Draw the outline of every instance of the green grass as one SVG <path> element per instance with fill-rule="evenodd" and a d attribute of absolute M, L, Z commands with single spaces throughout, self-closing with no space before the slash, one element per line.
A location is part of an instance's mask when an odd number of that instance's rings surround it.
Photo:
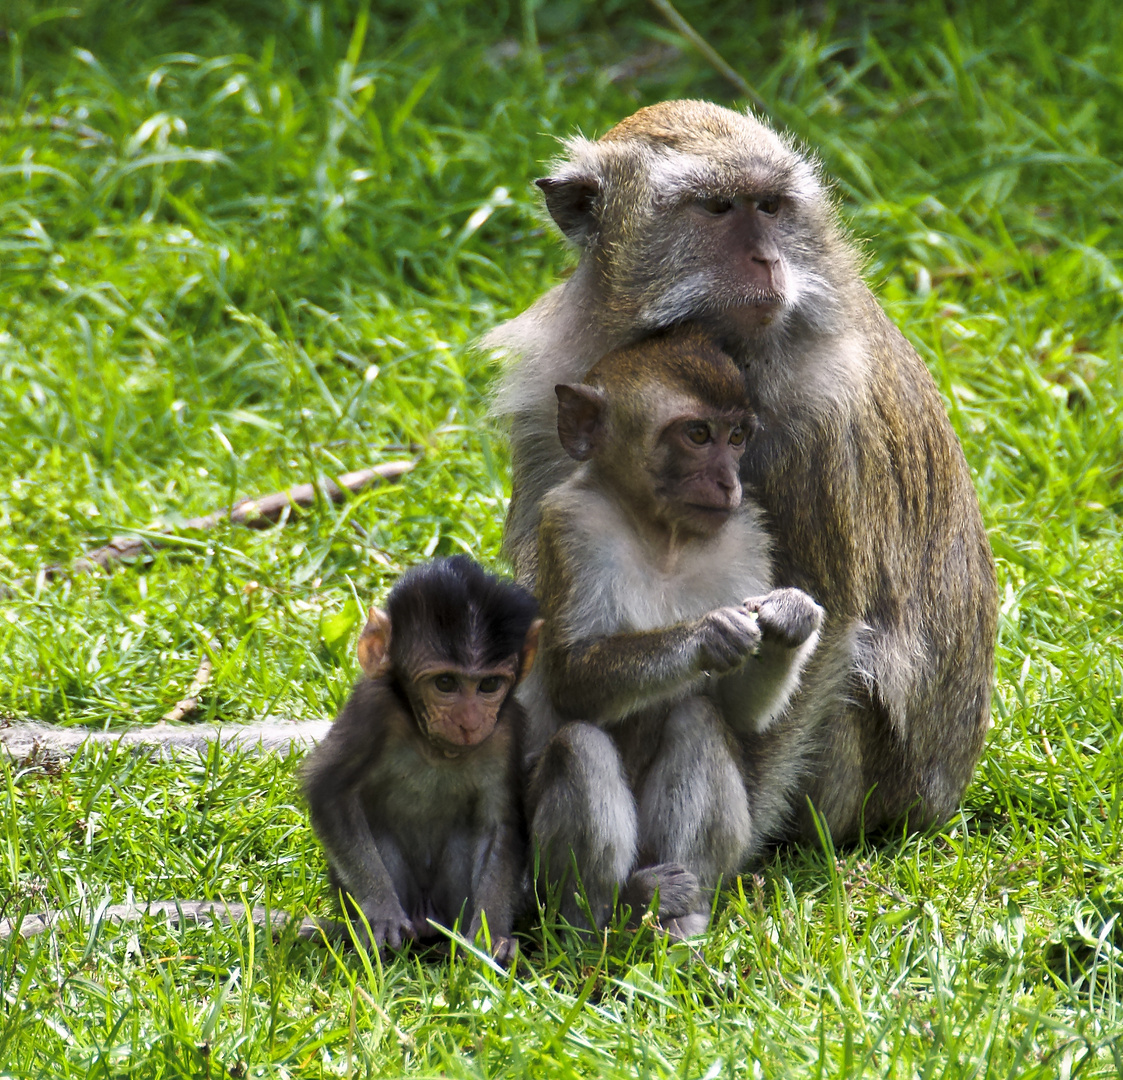
<path fill-rule="evenodd" d="M 449 1076 L 463 1077 L 1114 1076 L 1123 1066 L 1123 635 L 1119 632 L 1123 573 L 1123 281 L 1123 23 L 1108 1 L 882 5 L 688 4 L 679 8 L 825 162 L 854 233 L 866 239 L 869 280 L 933 371 L 971 464 L 997 559 L 1003 603 L 994 732 L 960 816 L 933 837 L 891 837 L 840 852 L 784 849 L 720 898 L 714 931 L 698 953 L 615 930 L 602 945 L 559 944 L 549 926 L 524 941 L 527 962 L 507 976 L 472 954 L 411 953 L 387 963 L 236 928 L 74 927 L 0 948 L 0 1077 Z M 683 95 L 736 104 L 729 87 L 642 3 L 437 4 L 75 2 L 70 8 L 13 0 L 0 13 L 0 573 L 0 717 L 110 728 L 157 721 L 184 694 L 205 654 L 215 662 L 198 721 L 331 716 L 355 677 L 351 629 L 402 568 L 428 555 L 466 550 L 496 565 L 509 476 L 504 440 L 484 416 L 491 370 L 469 343 L 555 282 L 568 263 L 530 184 L 566 132 L 598 133 L 643 103 Z M 295 763 L 232 753 L 166 762 L 99 749 L 65 762 L 1 762 L 0 895 L 5 914 L 51 904 L 206 895 L 327 911 L 323 864 L 296 794 Z M 114 535 L 174 525 L 243 497 L 405 456 L 419 460 L 405 480 L 291 517 L 280 529 L 196 534 L 108 575 L 40 577 Z"/>

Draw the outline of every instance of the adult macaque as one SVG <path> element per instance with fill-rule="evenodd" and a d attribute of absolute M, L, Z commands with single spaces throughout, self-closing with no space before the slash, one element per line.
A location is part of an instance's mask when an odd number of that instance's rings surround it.
<path fill-rule="evenodd" d="M 644 108 L 596 141 L 573 137 L 551 176 L 538 182 L 554 220 L 581 252 L 574 275 L 485 340 L 515 357 L 498 393 L 497 409 L 511 418 L 514 485 L 505 541 L 520 582 L 535 583 L 539 511 L 544 495 L 576 467 L 553 435 L 554 385 L 577 382 L 608 350 L 690 319 L 706 327 L 739 364 L 759 427 L 740 465 L 747 498 L 765 512 L 776 584 L 800 588 L 819 600 L 828 614 L 819 645 L 784 716 L 756 742 L 745 760 L 749 783 L 760 791 L 785 788 L 789 775 L 798 774 L 791 823 L 754 836 L 753 844 L 786 836 L 815 837 L 808 799 L 840 840 L 905 815 L 914 826 L 942 821 L 955 811 L 981 751 L 988 723 L 996 626 L 996 591 L 993 562 L 965 461 L 931 377 L 911 346 L 885 316 L 861 279 L 859 255 L 845 237 L 815 165 L 755 118 L 702 102 L 681 101 Z"/>
<path fill-rule="evenodd" d="M 710 339 L 692 329 L 615 350 L 594 366 L 583 384 L 556 386 L 560 444 L 580 466 L 543 499 L 538 534 L 538 590 L 544 622 L 539 663 L 525 691 L 537 734 L 530 756 L 538 758 L 530 786 L 531 829 L 551 882 L 565 882 L 573 859 L 595 921 L 605 922 L 615 892 L 639 869 L 674 863 L 690 871 L 702 887 L 694 909 L 665 923 L 672 936 L 685 936 L 705 929 L 713 888 L 743 864 L 757 831 L 773 832 L 793 782 L 788 776 L 783 790 L 745 790 L 737 735 L 756 736 L 783 708 L 816 641 L 822 612 L 809 596 L 795 589 L 771 591 L 769 545 L 757 508 L 743 503 L 738 467 L 754 425 L 740 370 Z M 579 914 L 572 885 L 562 888 L 562 913 L 572 921 Z"/>
<path fill-rule="evenodd" d="M 430 919 L 450 927 L 463 913 L 469 937 L 475 938 L 486 919 L 494 958 L 508 963 L 516 953 L 512 924 L 525 898 L 525 851 L 520 747 L 525 717 L 511 691 L 533 664 L 540 623 L 533 597 L 523 589 L 487 574 L 467 557 L 457 556 L 412 568 L 390 591 L 385 612 L 373 607 L 357 648 L 364 673 L 330 731 L 304 764 L 304 786 L 314 830 L 323 845 L 334 882 L 365 917 L 375 947 L 399 948 L 405 940 L 435 936 Z"/>

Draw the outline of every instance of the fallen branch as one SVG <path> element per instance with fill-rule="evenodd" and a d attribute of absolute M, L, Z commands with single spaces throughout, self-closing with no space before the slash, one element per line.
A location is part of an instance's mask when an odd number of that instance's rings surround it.
<path fill-rule="evenodd" d="M 307 939 L 323 936 L 343 938 L 344 925 L 336 921 L 311 917 L 301 919 L 290 912 L 258 905 L 248 905 L 242 902 L 171 900 L 107 905 L 92 913 L 80 907 L 74 910 L 46 911 L 9 918 L 0 918 L 0 941 L 15 936 L 26 939 L 73 921 L 88 922 L 93 926 L 109 924 L 120 925 L 139 923 L 146 919 L 163 919 L 174 929 L 181 929 L 193 924 L 234 925 L 245 920 L 263 928 L 269 927 L 278 938 L 290 924 L 297 923 L 296 937 Z"/>
<path fill-rule="evenodd" d="M 225 749 L 236 749 L 256 753 L 275 753 L 282 756 L 309 748 L 325 736 L 332 722 L 326 720 L 291 721 L 271 720 L 246 724 L 202 724 L 173 726 L 163 721 L 116 731 L 98 730 L 80 727 L 63 727 L 33 722 L 20 722 L 0 727 L 0 750 L 16 761 L 52 760 L 77 753 L 87 745 L 115 746 L 149 752 L 155 756 L 172 756 L 179 752 L 207 753 L 216 742 Z"/>
<path fill-rule="evenodd" d="M 194 712 L 198 705 L 198 698 L 202 691 L 209 682 L 213 673 L 213 665 L 209 656 L 204 655 L 185 696 L 170 710 L 161 718 L 165 722 L 175 722 Z"/>
<path fill-rule="evenodd" d="M 416 462 L 409 460 L 398 460 L 339 476 L 338 482 L 326 479 L 317 484 L 307 483 L 257 498 L 248 498 L 240 501 L 230 508 L 186 521 L 179 527 L 183 530 L 203 531 L 212 530 L 225 521 L 251 528 L 264 529 L 276 524 L 289 507 L 306 508 L 314 505 L 319 497 L 325 497 L 334 502 L 341 502 L 346 493 L 354 494 L 378 481 L 392 481 L 410 471 Z M 107 569 L 112 563 L 139 556 L 165 544 L 157 537 L 117 536 L 105 545 L 80 557 L 68 567 L 56 564 L 44 568 L 43 575 L 49 581 L 67 572 L 88 573 L 98 568 Z"/>

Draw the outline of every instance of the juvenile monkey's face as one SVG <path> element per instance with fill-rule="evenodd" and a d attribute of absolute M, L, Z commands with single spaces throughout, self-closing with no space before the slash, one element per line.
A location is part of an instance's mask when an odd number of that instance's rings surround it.
<path fill-rule="evenodd" d="M 752 418 L 747 412 L 703 412 L 696 409 L 671 416 L 662 426 L 649 456 L 649 474 L 653 479 L 654 514 L 660 522 L 673 531 L 701 537 L 715 536 L 742 502 L 742 489 L 739 477 L 739 464 L 750 434 Z"/>
<path fill-rule="evenodd" d="M 480 668 L 462 668 L 445 664 L 417 671 L 411 678 L 409 696 L 418 723 L 429 742 L 446 756 L 454 757 L 479 746 L 494 734 L 503 703 L 515 683 L 519 669 L 519 656 L 515 655 L 499 665 Z"/>

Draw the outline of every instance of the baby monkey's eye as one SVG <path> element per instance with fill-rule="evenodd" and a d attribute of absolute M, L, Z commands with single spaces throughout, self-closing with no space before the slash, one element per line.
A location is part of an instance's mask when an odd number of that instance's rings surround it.
<path fill-rule="evenodd" d="M 503 685 L 503 679 L 499 676 L 489 676 L 480 680 L 478 684 L 478 689 L 480 693 L 487 694 L 491 694 L 495 693 L 501 689 Z"/>
<path fill-rule="evenodd" d="M 727 213 L 733 209 L 734 204 L 732 200 L 724 197 L 715 196 L 711 196 L 701 200 L 700 204 L 705 211 L 716 216 Z"/>
<path fill-rule="evenodd" d="M 746 437 L 745 431 L 741 426 L 737 425 L 732 428 L 730 432 L 729 441 L 731 445 L 738 446 L 742 445 L 745 441 Z"/>
<path fill-rule="evenodd" d="M 780 198 L 773 196 L 759 199 L 756 203 L 758 211 L 767 216 L 774 216 L 780 210 Z"/>
<path fill-rule="evenodd" d="M 686 427 L 685 434 L 688 440 L 693 444 L 701 446 L 708 442 L 710 438 L 709 426 L 706 423 L 691 423 Z"/>
<path fill-rule="evenodd" d="M 450 693 L 458 690 L 458 683 L 456 677 L 450 674 L 439 674 L 433 679 L 434 685 L 439 692 L 446 693 Z"/>

